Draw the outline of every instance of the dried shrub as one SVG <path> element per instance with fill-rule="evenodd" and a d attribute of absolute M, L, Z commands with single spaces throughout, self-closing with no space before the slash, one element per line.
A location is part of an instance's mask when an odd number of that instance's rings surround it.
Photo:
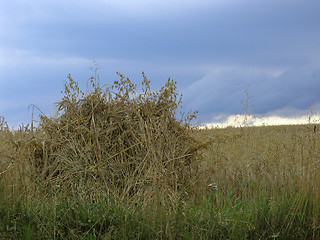
<path fill-rule="evenodd" d="M 160 196 L 173 201 L 179 194 L 193 188 L 197 175 L 197 163 L 200 158 L 197 150 L 202 147 L 190 134 L 191 129 L 188 122 L 194 115 L 187 116 L 185 120 L 177 120 L 176 116 L 177 110 L 181 102 L 181 97 L 176 92 L 176 82 L 170 79 L 166 83 L 159 91 L 151 92 L 150 83 L 143 72 L 142 91 L 137 93 L 136 85 L 119 73 L 119 80 L 110 85 L 100 86 L 99 78 L 93 77 L 89 79 L 89 86 L 86 92 L 81 91 L 77 83 L 68 75 L 69 80 L 65 85 L 64 95 L 61 101 L 57 103 L 58 109 L 56 116 L 50 119 L 42 114 L 39 128 L 44 133 L 40 141 L 46 143 L 40 148 L 45 154 L 42 159 L 41 165 L 36 167 L 40 170 L 41 179 L 46 188 L 53 190 L 58 186 L 74 196 L 75 195 L 93 200 L 103 196 L 110 195 L 122 198 L 148 202 L 156 196 Z"/>

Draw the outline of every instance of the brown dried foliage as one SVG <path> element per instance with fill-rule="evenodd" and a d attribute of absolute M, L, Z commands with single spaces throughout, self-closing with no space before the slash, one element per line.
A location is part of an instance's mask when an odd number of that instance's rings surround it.
<path fill-rule="evenodd" d="M 89 86 L 86 92 L 81 91 L 77 83 L 69 75 L 62 100 L 57 103 L 58 110 L 55 117 L 48 118 L 41 113 L 39 126 L 35 129 L 24 127 L 14 133 L 9 131 L 5 138 L 7 142 L 6 148 L 15 153 L 13 161 L 17 167 L 27 171 L 26 180 L 19 186 L 34 186 L 40 193 L 48 195 L 62 191 L 68 195 L 91 201 L 110 196 L 120 199 L 129 199 L 133 202 L 140 201 L 147 203 L 160 196 L 173 202 L 183 192 L 192 189 L 196 181 L 197 167 L 197 162 L 200 158 L 197 149 L 200 145 L 190 134 L 191 130 L 188 120 L 176 120 L 176 112 L 181 102 L 181 98 L 176 92 L 176 82 L 169 79 L 159 91 L 151 92 L 150 87 L 150 82 L 143 73 L 142 92 L 138 93 L 135 85 L 129 79 L 118 73 L 120 79 L 111 85 L 100 86 L 99 80 L 95 77 L 89 78 Z M 22 176 L 17 173 L 17 179 L 11 179 L 11 184 Z M 8 156 L 6 163 L 10 162 Z M 11 140 L 8 134 L 12 135 Z"/>

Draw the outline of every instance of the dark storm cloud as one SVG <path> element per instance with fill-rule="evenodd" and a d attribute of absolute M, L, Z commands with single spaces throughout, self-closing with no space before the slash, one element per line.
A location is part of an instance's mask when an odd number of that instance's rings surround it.
<path fill-rule="evenodd" d="M 101 64 L 101 77 L 114 80 L 116 71 L 123 72 L 137 82 L 141 80 L 141 71 L 145 71 L 157 89 L 169 76 L 178 82 L 178 87 L 184 95 L 184 110 L 198 109 L 204 121 L 209 121 L 212 115 L 238 113 L 242 108 L 241 101 L 244 97 L 243 91 L 249 84 L 249 92 L 257 113 L 269 112 L 285 107 L 300 109 L 307 108 L 312 100 L 319 101 L 316 93 L 319 89 L 320 37 L 320 2 L 316 0 L 257 1 L 253 0 L 189 1 L 172 0 L 102 1 L 36 1 L 17 0 L 0 2 L 0 103 L 10 103 L 2 105 L 0 115 L 6 115 L 8 107 L 11 103 L 10 118 L 15 109 L 20 114 L 24 102 L 43 103 L 41 94 L 49 100 L 60 97 L 59 92 L 68 73 L 75 75 L 75 80 L 86 81 L 90 73 L 88 69 L 92 66 L 91 59 L 95 58 Z M 16 89 L 17 84 L 22 88 Z"/>
<path fill-rule="evenodd" d="M 318 28 L 320 6 L 314 2 L 290 1 L 279 2 L 271 1 L 260 2 L 252 1 L 243 1 L 239 3 L 234 2 L 223 7 L 206 5 L 195 7 L 194 12 L 185 7 L 185 12 L 178 11 L 179 5 L 173 10 L 158 13 L 156 9 L 146 10 L 155 12 L 154 17 L 151 13 L 144 17 L 143 10 L 135 14 L 106 5 L 104 9 L 95 8 L 93 3 L 89 8 L 75 3 L 75 7 L 71 5 L 51 4 L 52 8 L 46 7 L 32 8 L 36 17 L 29 17 L 19 24 L 20 37 L 14 39 L 7 39 L 10 45 L 34 50 L 39 53 L 46 54 L 58 53 L 84 57 L 102 57 L 106 56 L 123 58 L 160 60 L 183 61 L 188 58 L 203 62 L 231 62 L 244 61 L 251 64 L 285 64 L 297 61 L 303 61 L 318 43 L 320 39 Z M 169 10 L 171 4 L 167 4 Z"/>
<path fill-rule="evenodd" d="M 280 74 L 274 70 L 267 71 L 256 69 L 223 69 L 216 73 L 209 74 L 200 80 L 189 86 L 185 91 L 186 108 L 199 109 L 199 116 L 201 120 L 208 122 L 217 116 L 222 115 L 226 116 L 228 115 L 245 113 L 245 103 L 248 98 L 249 111 L 254 114 L 267 114 L 277 111 L 278 115 L 284 116 L 289 113 L 287 110 L 291 109 L 290 115 L 294 115 L 294 109 L 298 114 L 320 102 L 320 97 L 319 93 L 320 87 L 320 66 L 308 65 L 302 67 L 286 70 Z M 248 89 L 248 95 L 247 96 L 244 89 Z M 282 114 L 280 109 L 286 109 Z M 320 109 L 313 109 L 316 111 L 320 111 Z"/>

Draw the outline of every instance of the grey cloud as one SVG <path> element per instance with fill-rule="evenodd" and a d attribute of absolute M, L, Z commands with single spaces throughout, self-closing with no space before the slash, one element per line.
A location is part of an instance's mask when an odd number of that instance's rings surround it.
<path fill-rule="evenodd" d="M 265 71 L 255 71 L 231 70 L 223 71 L 218 74 L 209 74 L 200 80 L 192 84 L 186 91 L 185 97 L 186 109 L 191 108 L 195 110 L 199 109 L 199 116 L 202 121 L 210 121 L 214 116 L 236 114 L 244 113 L 243 105 L 239 104 L 247 98 L 243 91 L 249 86 L 248 93 L 250 98 L 249 103 L 255 107 L 249 109 L 252 114 L 264 114 L 282 109 L 294 109 L 298 112 L 308 109 L 313 104 L 320 103 L 320 97 L 319 93 L 320 87 L 320 67 L 308 66 L 287 70 L 278 76 L 273 76 Z"/>
<path fill-rule="evenodd" d="M 312 101 L 319 102 L 320 100 L 319 92 L 320 88 L 320 69 L 319 65 L 317 66 L 308 65 L 302 67 L 290 69 L 285 72 L 278 77 L 273 79 L 269 82 L 263 84 L 260 90 L 258 89 L 257 93 L 261 93 L 261 95 L 266 95 L 265 102 L 257 101 L 257 105 L 259 106 L 259 113 L 272 110 L 276 108 L 290 107 L 302 110 L 307 108 L 311 105 Z M 265 91 L 271 92 L 270 97 L 267 95 Z M 274 106 L 274 108 L 269 110 L 270 106 Z"/>
<path fill-rule="evenodd" d="M 273 1 L 258 4 L 253 1 L 244 1 L 240 3 L 233 3 L 234 7 L 224 8 L 216 12 L 216 6 L 206 5 L 207 9 L 194 7 L 194 10 L 189 8 L 182 8 L 185 14 L 175 14 L 185 4 L 175 5 L 176 12 L 164 11 L 161 16 L 145 18 L 132 17 L 120 12 L 111 12 L 107 6 L 99 11 L 92 7 L 78 7 L 81 3 L 74 6 L 75 10 L 69 6 L 65 7 L 58 5 L 52 8 L 45 8 L 44 12 L 20 27 L 21 34 L 20 38 L 10 39 L 5 44 L 15 44 L 25 48 L 33 48 L 43 53 L 59 52 L 80 57 L 100 57 L 104 55 L 123 57 L 134 59 L 143 59 L 147 58 L 153 61 L 170 59 L 174 61 L 183 61 L 188 58 L 203 62 L 209 61 L 214 62 L 232 63 L 243 61 L 252 64 L 284 64 L 297 62 L 305 60 L 320 40 L 320 36 L 316 22 L 320 22 L 319 14 L 309 14 L 320 10 L 320 4 L 302 4 L 296 1 L 275 4 Z M 151 10 L 156 12 L 156 8 Z"/>
<path fill-rule="evenodd" d="M 148 1 L 135 1 L 136 5 L 132 8 L 133 1 L 110 1 L 108 5 L 103 1 L 35 1 L 17 0 L 0 2 L 0 101 L 7 100 L 14 102 L 16 98 L 29 99 L 28 94 L 15 90 L 16 84 L 31 95 L 36 95 L 43 92 L 49 95 L 59 93 L 67 74 L 71 73 L 76 80 L 85 82 L 90 74 L 89 69 L 92 57 L 102 62 L 101 75 L 104 79 L 116 79 L 115 72 L 120 71 L 137 83 L 141 80 L 141 71 L 145 71 L 156 89 L 170 76 L 177 81 L 179 89 L 184 95 L 184 110 L 199 110 L 204 121 L 217 114 L 229 114 L 242 112 L 241 100 L 245 98 L 243 91 L 249 84 L 249 94 L 253 96 L 252 102 L 256 107 L 254 111 L 258 114 L 286 107 L 297 109 L 307 108 L 312 100 L 319 101 L 317 92 L 320 88 L 319 84 L 320 28 L 320 4 L 318 0 L 303 1 L 299 0 L 269 1 L 246 0 L 242 1 L 231 0 L 217 1 L 156 1 L 155 6 Z M 9 57 L 1 52 L 2 49 L 11 50 Z M 217 66 L 228 66 L 224 69 L 216 71 Z M 278 76 L 279 69 L 288 69 Z"/>

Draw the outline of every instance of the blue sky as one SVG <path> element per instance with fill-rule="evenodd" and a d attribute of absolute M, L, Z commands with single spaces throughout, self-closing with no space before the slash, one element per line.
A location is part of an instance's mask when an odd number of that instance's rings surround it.
<path fill-rule="evenodd" d="M 244 91 L 248 85 L 248 91 L 254 108 L 251 112 L 258 115 L 275 115 L 289 117 L 305 113 L 311 106 L 314 111 L 320 111 L 320 0 L 213 0 L 209 1 L 205 0 L 93 0 L 89 1 L 77 0 L 0 0 L 0 116 L 4 116 L 11 126 L 31 122 L 31 112 L 27 107 L 33 103 L 48 115 L 54 112 L 54 102 L 61 100 L 63 87 L 69 73 L 85 88 L 87 80 L 92 74 L 93 58 L 100 64 L 99 74 L 102 81 L 109 83 L 117 79 L 116 72 L 118 71 L 129 77 L 133 82 L 138 83 L 142 80 L 141 71 L 145 72 L 155 90 L 161 87 L 169 77 L 178 82 L 178 89 L 183 95 L 183 111 L 199 110 L 198 119 L 201 123 L 214 121 L 235 114 L 243 113 L 241 102 L 245 97 Z"/>

